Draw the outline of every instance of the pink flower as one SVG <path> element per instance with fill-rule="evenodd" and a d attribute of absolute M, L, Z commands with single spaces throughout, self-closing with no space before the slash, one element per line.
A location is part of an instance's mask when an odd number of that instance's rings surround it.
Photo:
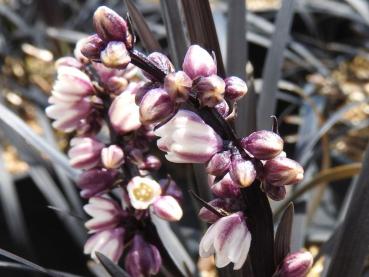
<path fill-rule="evenodd" d="M 117 202 L 111 199 L 104 197 L 91 197 L 88 204 L 86 204 L 83 208 L 87 214 L 93 217 L 85 223 L 85 227 L 91 231 L 88 232 L 92 233 L 117 227 L 121 220 L 123 216 L 122 208 L 118 204 Z"/>
<path fill-rule="evenodd" d="M 211 159 L 211 157 L 222 149 L 223 144 L 222 140 L 211 127 L 206 124 L 200 117 L 191 111 L 183 110 L 179 110 L 175 116 L 165 124 L 156 130 L 154 131 L 155 135 L 161 137 L 157 142 L 158 147 L 163 151 L 167 152 L 166 156 L 167 160 L 177 163 L 204 163 Z"/>
<path fill-rule="evenodd" d="M 198 45 L 192 45 L 188 49 L 184 59 L 182 67 L 184 72 L 193 80 L 199 77 L 206 77 L 217 73 L 217 68 L 214 60 L 210 54 L 204 49 Z"/>
<path fill-rule="evenodd" d="M 124 246 L 124 236 L 125 230 L 119 226 L 119 228 L 111 229 L 98 232 L 91 236 L 86 242 L 84 248 L 84 254 L 90 254 L 93 259 L 97 260 L 96 252 L 100 252 L 114 262 L 117 263 L 122 255 Z"/>
<path fill-rule="evenodd" d="M 251 242 L 251 235 L 246 225 L 244 216 L 242 212 L 239 212 L 223 217 L 210 226 L 200 242 L 199 251 L 199 256 L 205 258 L 215 254 L 215 262 L 217 267 L 221 268 L 227 266 L 230 262 L 234 263 L 233 269 L 237 270 L 241 268 L 245 262 L 248 254 Z"/>
<path fill-rule="evenodd" d="M 100 156 L 101 151 L 105 145 L 96 139 L 91 137 L 77 137 L 72 139 L 70 143 L 71 147 L 69 151 L 68 150 L 68 155 L 70 159 L 70 163 L 72 167 L 79 169 L 90 169 L 99 165 L 101 161 Z"/>

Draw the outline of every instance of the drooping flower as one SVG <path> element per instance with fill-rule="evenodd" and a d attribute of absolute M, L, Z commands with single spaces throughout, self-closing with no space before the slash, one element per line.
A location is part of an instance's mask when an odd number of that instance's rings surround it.
<path fill-rule="evenodd" d="M 139 106 L 136 105 L 135 100 L 135 95 L 137 91 L 141 84 L 137 83 L 131 82 L 125 90 L 118 96 L 114 100 L 111 105 L 109 109 L 109 117 L 114 130 L 121 134 L 125 134 L 130 132 L 136 130 L 141 127 L 141 124 L 139 112 Z"/>
<path fill-rule="evenodd" d="M 79 175 L 76 185 L 81 189 L 81 197 L 85 198 L 89 198 L 93 196 L 101 195 L 110 189 L 113 185 L 118 175 L 118 171 L 114 170 L 98 169 L 92 169 L 84 172 Z"/>
<path fill-rule="evenodd" d="M 93 137 L 77 137 L 72 139 L 70 143 L 71 147 L 69 151 L 68 150 L 68 155 L 70 159 L 70 163 L 72 167 L 79 169 L 90 169 L 100 164 L 101 158 L 100 160 L 101 151 L 105 145 Z"/>
<path fill-rule="evenodd" d="M 127 188 L 131 204 L 134 208 L 139 210 L 146 209 L 157 200 L 161 193 L 161 188 L 159 184 L 154 180 L 147 177 L 143 177 L 135 176 L 131 180 L 127 186 Z"/>
<path fill-rule="evenodd" d="M 217 267 L 221 268 L 227 266 L 230 262 L 234 263 L 233 269 L 236 270 L 240 269 L 245 262 L 248 254 L 251 242 L 251 235 L 247 227 L 244 216 L 242 212 L 238 212 L 221 218 L 211 225 L 201 240 L 199 248 L 199 256 L 205 258 L 215 254 L 215 262 Z"/>
<path fill-rule="evenodd" d="M 161 264 L 161 256 L 159 251 L 156 246 L 150 243 L 146 242 L 141 234 L 136 234 L 133 239 L 133 243 L 131 248 L 128 253 L 125 259 L 125 268 L 129 274 L 133 277 L 142 277 L 156 275 L 159 271 Z"/>
<path fill-rule="evenodd" d="M 222 149 L 223 145 L 222 140 L 214 130 L 209 126 L 197 115 L 191 111 L 183 110 L 179 110 L 175 116 L 164 125 L 154 131 L 155 135 L 161 137 L 157 142 L 158 147 L 163 151 L 167 152 L 166 157 L 168 161 L 179 163 L 203 163 L 208 161 L 211 157 Z"/>
<path fill-rule="evenodd" d="M 96 252 L 100 252 L 114 262 L 117 263 L 122 255 L 124 246 L 124 235 L 125 231 L 123 227 L 118 227 L 118 228 L 101 231 L 96 233 L 89 238 L 86 242 L 84 248 L 84 254 L 90 254 L 93 259 L 97 260 Z"/>
<path fill-rule="evenodd" d="M 204 49 L 198 45 L 192 45 L 188 49 L 184 59 L 182 67 L 184 72 L 193 80 L 199 77 L 206 77 L 217 73 L 217 68 L 214 60 L 210 54 Z"/>
<path fill-rule="evenodd" d="M 90 233 L 93 233 L 117 227 L 123 217 L 123 213 L 122 209 L 117 202 L 111 199 L 104 197 L 91 197 L 88 204 L 86 204 L 83 208 L 87 214 L 93 217 L 85 223 L 85 227 L 90 230 Z"/>
<path fill-rule="evenodd" d="M 313 263 L 313 257 L 310 252 L 301 250 L 297 252 L 290 254 L 285 258 L 277 271 L 273 276 L 280 277 L 305 277 L 306 275 L 309 271 Z"/>
<path fill-rule="evenodd" d="M 122 149 L 119 146 L 115 145 L 111 145 L 108 147 L 106 147 L 101 150 L 101 156 L 102 164 L 103 164 L 105 168 L 111 169 L 115 169 L 120 167 L 124 162 L 124 153 Z"/>

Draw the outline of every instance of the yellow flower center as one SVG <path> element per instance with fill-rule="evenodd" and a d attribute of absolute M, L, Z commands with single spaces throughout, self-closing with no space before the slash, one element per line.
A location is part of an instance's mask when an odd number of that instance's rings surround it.
<path fill-rule="evenodd" d="M 140 201 L 148 201 L 152 199 L 154 195 L 153 189 L 148 185 L 145 183 L 141 183 L 138 185 L 133 190 L 133 194 L 136 199 Z"/>

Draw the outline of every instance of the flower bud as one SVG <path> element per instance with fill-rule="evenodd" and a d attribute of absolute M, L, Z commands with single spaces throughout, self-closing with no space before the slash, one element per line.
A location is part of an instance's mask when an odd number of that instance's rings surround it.
<path fill-rule="evenodd" d="M 231 155 L 230 151 L 222 151 L 224 152 L 217 153 L 210 159 L 206 166 L 206 169 L 207 173 L 216 176 L 220 176 L 222 175 L 229 169 L 231 161 L 230 157 Z"/>
<path fill-rule="evenodd" d="M 215 108 L 222 117 L 225 118 L 229 115 L 229 106 L 227 102 L 223 99 L 222 101 L 215 106 Z"/>
<path fill-rule="evenodd" d="M 233 76 L 232 76 L 225 79 L 225 85 L 226 83 L 225 92 L 225 97 L 230 100 L 235 101 L 239 100 L 240 99 L 247 93 L 248 89 L 246 83 L 241 79 L 237 77 Z"/>
<path fill-rule="evenodd" d="M 103 164 L 105 168 L 110 169 L 115 169 L 120 167 L 124 162 L 124 153 L 122 149 L 116 145 L 111 145 L 108 147 L 106 147 L 102 149 L 101 154 L 101 159 Z"/>
<path fill-rule="evenodd" d="M 128 27 L 126 21 L 119 15 L 116 12 L 105 6 L 100 6 L 95 12 L 93 18 L 94 26 L 97 33 L 102 40 L 107 41 L 126 41 L 127 31 Z"/>
<path fill-rule="evenodd" d="M 179 204 L 176 199 L 171 196 L 167 195 L 166 196 L 162 196 L 158 197 L 156 201 L 154 202 L 152 206 L 152 210 L 156 215 L 165 220 L 170 221 L 177 221 L 181 219 L 183 215 L 183 212 Z"/>
<path fill-rule="evenodd" d="M 282 152 L 283 148 L 283 141 L 281 137 L 277 134 L 271 131 L 261 130 L 262 131 L 257 131 L 251 134 L 247 137 L 242 139 L 241 142 L 242 147 L 252 154 L 256 159 L 265 160 L 269 160 L 274 158 Z"/>
<path fill-rule="evenodd" d="M 284 186 L 274 186 L 269 184 L 265 182 L 263 182 L 262 188 L 269 198 L 270 198 L 275 201 L 280 201 L 284 199 L 286 195 L 286 190 Z"/>
<path fill-rule="evenodd" d="M 266 182 L 274 186 L 292 185 L 296 184 L 302 180 L 304 171 L 301 165 L 295 161 L 291 159 L 282 157 L 278 157 L 273 159 L 266 162 L 264 166 L 264 178 Z"/>
<path fill-rule="evenodd" d="M 212 211 L 206 208 L 207 207 L 202 207 L 200 210 L 198 215 L 200 219 L 206 222 L 211 223 L 216 222 L 220 217 Z M 224 199 L 218 198 L 216 198 L 208 202 L 209 205 L 213 207 L 218 211 L 221 213 L 223 212 L 227 212 L 230 208 L 230 204 Z"/>
<path fill-rule="evenodd" d="M 146 125 L 149 124 L 159 123 L 161 121 L 169 117 L 174 111 L 174 106 L 169 95 L 165 90 L 161 88 L 156 88 L 158 89 L 153 89 L 147 92 L 142 99 L 139 107 L 140 117 L 141 122 Z"/>
<path fill-rule="evenodd" d="M 217 73 L 217 69 L 216 64 L 214 60 L 210 54 L 204 49 L 198 45 L 192 45 L 188 49 L 184 59 L 182 67 L 184 72 L 193 80 L 201 76 L 206 77 Z"/>
<path fill-rule="evenodd" d="M 213 194 L 219 197 L 226 198 L 236 198 L 240 196 L 241 192 L 239 185 L 233 181 L 229 173 L 227 173 L 222 179 L 211 186 L 211 190 Z"/>
<path fill-rule="evenodd" d="M 163 192 L 163 194 L 171 196 L 175 198 L 178 202 L 182 202 L 183 200 L 183 194 L 181 190 L 178 186 L 174 180 L 170 179 L 171 180 L 165 179 L 161 179 L 159 182 Z"/>
<path fill-rule="evenodd" d="M 167 74 L 164 80 L 164 87 L 173 101 L 176 103 L 181 103 L 186 102 L 189 96 L 191 89 L 192 85 L 192 81 L 184 71 L 178 71 L 178 72 Z"/>
<path fill-rule="evenodd" d="M 157 52 L 154 52 L 147 56 L 147 58 L 148 60 L 166 74 L 168 74 L 174 72 L 174 67 L 173 65 L 167 56 L 161 53 Z M 145 71 L 143 71 L 143 75 L 150 80 L 155 82 L 156 81 L 160 81 L 156 79 L 156 78 Z"/>
<path fill-rule="evenodd" d="M 127 66 L 131 61 L 130 55 L 126 48 L 125 44 L 122 42 L 116 41 L 113 41 L 109 42 L 105 49 L 101 52 L 100 57 L 103 64 L 108 67 L 122 69 L 126 68 Z"/>
<path fill-rule="evenodd" d="M 94 61 L 99 61 L 100 59 L 100 54 L 106 46 L 106 44 L 103 40 L 102 41 L 98 35 L 94 34 L 81 41 L 80 47 L 80 52 L 87 58 Z"/>
<path fill-rule="evenodd" d="M 120 134 L 125 134 L 130 132 L 136 130 L 141 127 L 141 124 L 139 116 L 139 107 L 135 103 L 135 95 L 138 88 L 140 84 L 132 82 L 128 85 L 127 89 L 114 99 L 109 109 L 109 117 L 114 130 Z"/>
<path fill-rule="evenodd" d="M 161 84 L 158 82 L 148 82 L 140 86 L 140 87 L 137 91 L 135 98 L 135 101 L 136 105 L 140 105 L 141 101 L 148 91 L 153 90 L 151 89 L 161 88 Z"/>
<path fill-rule="evenodd" d="M 110 91 L 116 94 L 119 94 L 127 88 L 128 84 L 128 80 L 122 77 L 114 76 L 107 80 L 106 85 L 109 91 Z"/>
<path fill-rule="evenodd" d="M 89 198 L 93 196 L 101 195 L 110 189 L 114 183 L 118 175 L 118 171 L 114 170 L 96 169 L 91 169 L 80 174 L 77 181 L 77 185 L 81 190 L 81 197 L 85 198 Z"/>
<path fill-rule="evenodd" d="M 97 233 L 90 237 L 85 244 L 84 249 L 84 254 L 91 254 L 91 257 L 97 261 L 96 252 L 100 252 L 111 260 L 115 263 L 119 263 L 118 262 L 123 253 L 124 243 L 124 235 L 125 231 L 124 228 L 119 227 L 114 229 L 105 230 Z"/>
<path fill-rule="evenodd" d="M 142 166 L 139 166 L 139 169 L 144 170 L 158 170 L 161 166 L 161 162 L 159 158 L 153 155 L 150 155 L 146 156 L 143 162 Z"/>
<path fill-rule="evenodd" d="M 150 276 L 155 275 L 159 272 L 162 262 L 161 258 L 160 253 L 156 246 L 145 241 L 143 237 L 139 234 L 136 234 L 133 239 L 132 247 L 129 251 L 125 259 L 125 268 L 130 275 L 134 277 L 139 276 Z"/>
<path fill-rule="evenodd" d="M 104 144 L 97 140 L 93 138 L 89 137 L 77 137 L 72 139 L 70 143 L 71 147 L 69 151 L 68 150 L 68 155 L 70 159 L 70 163 L 72 167 L 79 169 L 88 169 L 92 168 L 96 166 L 100 163 L 100 153 L 104 146 Z"/>
<path fill-rule="evenodd" d="M 200 77 L 194 86 L 194 92 L 195 90 L 200 101 L 203 106 L 213 107 L 220 103 L 223 99 L 225 87 L 225 83 L 224 83 L 223 79 L 216 75 L 210 75 L 212 76 L 204 77 Z"/>
<path fill-rule="evenodd" d="M 107 198 L 101 197 L 93 197 L 89 199 L 89 203 L 83 207 L 86 213 L 92 217 L 92 218 L 85 223 L 85 227 L 90 230 L 90 233 L 92 233 L 104 230 L 111 229 L 115 228 L 120 222 L 122 218 L 123 214 L 122 210 L 120 206 L 116 201 Z"/>
<path fill-rule="evenodd" d="M 243 187 L 247 187 L 251 185 L 254 181 L 256 177 L 257 173 L 253 164 L 250 160 L 245 160 L 240 156 L 242 155 L 234 155 L 231 159 L 230 175 L 233 180 L 241 186 Z"/>
<path fill-rule="evenodd" d="M 290 254 L 284 259 L 277 272 L 276 276 L 285 277 L 302 277 L 306 276 L 306 275 L 310 269 L 313 263 L 313 258 L 310 252 L 301 250 L 301 251 Z"/>

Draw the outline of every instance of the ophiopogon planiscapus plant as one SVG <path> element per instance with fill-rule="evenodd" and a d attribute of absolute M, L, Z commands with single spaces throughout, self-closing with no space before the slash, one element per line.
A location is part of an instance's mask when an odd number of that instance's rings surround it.
<path fill-rule="evenodd" d="M 258 231 L 258 221 L 270 218 L 270 209 L 255 213 L 255 209 L 269 197 L 277 201 L 283 199 L 286 193 L 285 186 L 297 184 L 303 177 L 303 169 L 298 163 L 288 158 L 283 150 L 283 141 L 275 129 L 257 131 L 244 138 L 239 138 L 229 122 L 235 115 L 235 103 L 247 93 L 247 85 L 242 79 L 233 76 L 223 79 L 217 75 L 217 67 L 212 55 L 198 45 L 190 46 L 183 61 L 182 70 L 176 71 L 170 60 L 162 53 L 155 52 L 146 56 L 135 49 L 135 37 L 128 22 L 107 7 L 98 7 L 93 18 L 96 34 L 78 42 L 73 57 L 65 57 L 57 61 L 57 78 L 49 101 L 51 105 L 46 110 L 47 115 L 54 120 L 53 125 L 58 130 L 75 133 L 69 152 L 70 162 L 73 167 L 83 170 L 77 182 L 82 198 L 87 198 L 89 203 L 83 208 L 92 218 L 84 224 L 91 235 L 85 245 L 85 253 L 96 259 L 96 252 L 101 252 L 116 263 L 124 256 L 126 271 L 133 276 L 148 276 L 157 274 L 165 261 L 162 257 L 163 248 L 151 222 L 152 213 L 168 221 L 178 221 L 182 216 L 182 193 L 171 177 L 155 181 L 156 171 L 161 167 L 161 160 L 150 152 L 150 145 L 155 142 L 168 161 L 175 163 L 204 163 L 211 180 L 210 188 L 215 198 L 207 203 L 200 198 L 203 207 L 198 214 L 201 219 L 211 224 L 201 240 L 198 253 L 202 257 L 215 256 L 215 265 L 221 268 L 233 263 L 233 269 L 238 270 L 244 266 L 251 246 L 251 260 L 253 247 L 259 247 L 252 239 L 266 234 Z M 298 252 L 289 256 L 279 265 L 270 265 L 276 276 L 304 276 L 311 265 L 312 259 L 308 252 Z M 109 133 L 109 138 L 102 139 L 100 133 L 105 128 Z M 264 219 L 258 217 L 260 213 L 266 213 Z"/>

